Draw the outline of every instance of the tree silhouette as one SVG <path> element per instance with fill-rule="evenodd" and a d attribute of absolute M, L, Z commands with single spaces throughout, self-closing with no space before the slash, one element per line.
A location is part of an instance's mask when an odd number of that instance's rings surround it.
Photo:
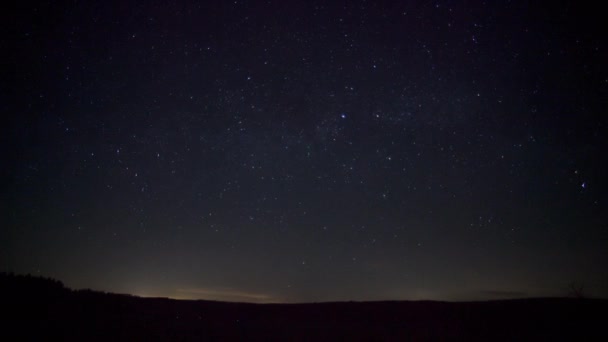
<path fill-rule="evenodd" d="M 579 284 L 575 282 L 573 282 L 569 284 L 568 291 L 568 296 L 574 298 L 580 299 L 585 298 L 584 291 L 584 286 L 583 284 Z"/>

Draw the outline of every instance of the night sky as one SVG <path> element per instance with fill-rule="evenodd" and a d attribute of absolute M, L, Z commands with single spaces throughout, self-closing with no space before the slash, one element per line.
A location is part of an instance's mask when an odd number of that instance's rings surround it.
<path fill-rule="evenodd" d="M 608 297 L 608 114 L 608 54 L 603 10 L 564 2 L 508 1 L 402 1 L 378 3 L 371 1 L 272 1 L 201 2 L 161 1 L 69 1 L 27 2 L 2 11 L 2 77 L 0 270 L 54 277 L 71 287 L 152 296 L 258 302 L 300 302 L 397 299 L 468 300 L 567 295 L 569 283 L 583 284 L 586 296 Z"/>

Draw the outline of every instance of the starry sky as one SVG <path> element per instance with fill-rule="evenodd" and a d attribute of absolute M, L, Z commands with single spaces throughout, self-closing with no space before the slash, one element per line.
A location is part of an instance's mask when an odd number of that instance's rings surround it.
<path fill-rule="evenodd" d="M 566 295 L 570 283 L 582 284 L 586 295 L 608 298 L 608 212 L 607 201 L 608 55 L 602 10 L 569 2 L 503 1 L 236 1 L 211 2 L 171 1 L 46 1 L 22 3 L 2 13 L 2 167 L 0 207 L 0 270 L 54 277 L 71 287 L 153 296 L 256 302 L 307 302 L 353 300 L 477 300 Z"/>

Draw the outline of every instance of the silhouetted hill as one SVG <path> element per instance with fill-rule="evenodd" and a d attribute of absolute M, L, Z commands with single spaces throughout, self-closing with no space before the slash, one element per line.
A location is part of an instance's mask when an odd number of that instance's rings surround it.
<path fill-rule="evenodd" d="M 3 273 L 0 277 L 0 305 L 6 326 L 2 333 L 6 336 L 16 336 L 18 340 L 58 340 L 100 341 L 113 340 L 146 341 L 150 340 L 249 341 L 412 341 L 440 340 L 481 341 L 519 341 L 523 340 L 546 341 L 566 340 L 571 341 L 608 341 L 607 316 L 608 300 L 555 298 L 453 303 L 425 301 L 363 302 L 347 302 L 304 304 L 255 304 L 176 300 L 157 298 L 143 298 L 84 290 L 73 291 L 64 287 L 62 283 L 55 280 L 29 276 L 19 276 Z"/>

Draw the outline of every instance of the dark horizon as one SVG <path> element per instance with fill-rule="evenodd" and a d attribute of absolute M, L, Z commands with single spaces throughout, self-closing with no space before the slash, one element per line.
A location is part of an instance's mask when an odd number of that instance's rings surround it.
<path fill-rule="evenodd" d="M 406 298 L 398 299 L 391 298 L 368 300 L 354 300 L 350 299 L 322 301 L 265 301 L 267 298 L 247 298 L 247 296 L 232 296 L 224 294 L 213 298 L 213 292 L 207 296 L 200 297 L 168 296 L 160 294 L 156 295 L 143 293 L 139 294 L 135 293 L 119 292 L 115 292 L 104 289 L 87 287 L 75 288 L 64 282 L 60 279 L 40 274 L 20 274 L 9 271 L 0 271 L 0 276 L 28 277 L 36 279 L 58 282 L 66 289 L 72 291 L 92 291 L 107 294 L 132 296 L 137 298 L 166 299 L 184 301 L 212 301 L 230 303 L 257 304 L 312 304 L 353 302 L 358 303 L 389 302 L 439 302 L 456 303 L 479 302 L 514 300 L 538 300 L 558 298 L 570 298 L 608 300 L 608 298 L 590 296 L 585 290 L 584 284 L 570 283 L 563 291 L 552 296 L 532 296 L 522 292 L 512 291 L 485 291 L 481 294 L 488 297 L 476 299 L 467 298 L 453 299 L 410 299 Z"/>
<path fill-rule="evenodd" d="M 4 334 L 27 340 L 100 341 L 166 340 L 195 341 L 321 341 L 389 341 L 422 340 L 492 341 L 563 340 L 605 341 L 608 333 L 605 327 L 605 318 L 597 313 L 606 312 L 608 300 L 581 298 L 544 298 L 474 302 L 401 301 L 366 302 L 337 302 L 290 304 L 259 304 L 146 298 L 85 290 L 78 291 L 68 290 L 57 280 L 28 276 L 17 276 L 0 273 L 0 300 L 3 304 L 0 310 L 6 316 Z"/>
<path fill-rule="evenodd" d="M 0 35 L 2 50 L 3 113 L 0 182 L 0 270 L 51 276 L 72 287 L 151 296 L 249 301 L 307 302 L 395 300 L 482 300 L 518 297 L 562 297 L 574 282 L 590 297 L 608 298 L 608 62 L 604 13 L 599 6 L 566 1 L 544 3 L 524 1 L 397 1 L 393 2 L 253 1 L 194 1 L 151 3 L 129 1 L 77 2 L 69 1 L 17 3 L 0 15 L 6 28 Z"/>
<path fill-rule="evenodd" d="M 69 292 L 76 293 L 82 292 L 87 293 L 92 293 L 101 295 L 122 296 L 145 299 L 161 299 L 190 302 L 210 302 L 240 304 L 281 305 L 333 304 L 350 303 L 384 303 L 388 302 L 395 303 L 403 302 L 420 303 L 425 302 L 448 303 L 458 304 L 459 303 L 474 303 L 516 301 L 540 301 L 558 299 L 595 300 L 604 301 L 608 301 L 608 298 L 603 298 L 588 296 L 584 291 L 584 287 L 577 284 L 571 284 L 572 286 L 560 296 L 539 297 L 530 297 L 520 293 L 514 292 L 510 292 L 494 294 L 502 298 L 470 300 L 439 300 L 419 299 L 415 300 L 409 299 L 392 299 L 365 301 L 350 300 L 314 302 L 275 302 L 253 301 L 241 301 L 203 298 L 180 298 L 161 296 L 148 296 L 129 293 L 120 293 L 91 288 L 74 288 L 69 286 L 59 279 L 42 275 L 22 274 L 0 271 L 0 283 L 3 282 L 9 283 L 23 281 L 30 281 L 42 290 L 49 287 L 50 284 Z"/>

